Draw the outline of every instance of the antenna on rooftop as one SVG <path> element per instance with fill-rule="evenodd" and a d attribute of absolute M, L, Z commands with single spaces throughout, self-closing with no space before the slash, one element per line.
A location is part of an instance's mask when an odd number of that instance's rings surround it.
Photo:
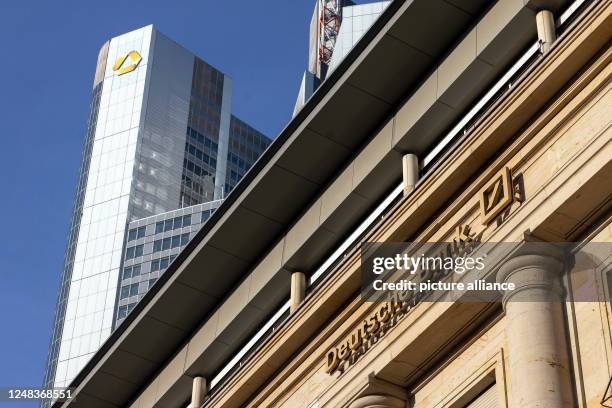
<path fill-rule="evenodd" d="M 318 62 L 318 69 L 321 71 L 317 73 L 319 77 L 324 77 L 327 68 L 331 60 L 334 48 L 341 24 L 342 10 L 342 0 L 318 0 Z"/>

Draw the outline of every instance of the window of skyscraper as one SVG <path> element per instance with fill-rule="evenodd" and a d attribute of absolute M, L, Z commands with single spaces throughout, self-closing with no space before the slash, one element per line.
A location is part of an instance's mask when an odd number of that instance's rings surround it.
<path fill-rule="evenodd" d="M 121 288 L 120 299 L 124 299 L 129 297 L 130 295 L 130 288 L 129 286 L 125 286 Z"/>
<path fill-rule="evenodd" d="M 135 248 L 136 247 L 128 247 L 126 251 L 125 259 L 127 260 L 130 259 L 134 258 Z"/>
<path fill-rule="evenodd" d="M 136 257 L 142 256 L 144 251 L 144 246 L 145 245 L 142 244 L 138 245 L 134 246 L 136 247 L 129 247 L 126 249 L 126 253 L 125 258 L 127 260 L 132 259 Z"/>
<path fill-rule="evenodd" d="M 175 217 L 173 220 L 173 229 L 182 228 L 182 217 Z"/>
<path fill-rule="evenodd" d="M 132 270 L 132 277 L 136 277 L 140 275 L 141 271 L 141 264 L 135 264 L 137 265 L 133 265 Z"/>
<path fill-rule="evenodd" d="M 163 250 L 167 250 L 172 248 L 176 248 L 183 245 L 182 243 L 184 239 L 181 235 L 189 235 L 188 233 L 180 235 L 176 235 L 162 239 L 154 241 L 153 246 L 153 253 L 158 252 Z"/>
<path fill-rule="evenodd" d="M 117 318 L 119 319 L 123 319 L 127 316 L 128 312 L 128 307 L 126 306 L 120 306 L 118 310 L 118 313 Z"/>
<path fill-rule="evenodd" d="M 131 229 L 128 234 L 128 242 L 131 241 L 142 238 L 145 236 L 146 232 L 146 228 L 144 225 L 143 227 L 135 228 L 136 229 Z"/>
<path fill-rule="evenodd" d="M 170 259 L 166 257 L 167 258 L 162 258 L 160 261 L 160 269 L 166 269 L 169 265 Z"/>
<path fill-rule="evenodd" d="M 211 214 L 211 210 L 204 210 L 206 211 L 202 211 L 201 216 L 201 222 L 204 223 L 209 218 Z"/>

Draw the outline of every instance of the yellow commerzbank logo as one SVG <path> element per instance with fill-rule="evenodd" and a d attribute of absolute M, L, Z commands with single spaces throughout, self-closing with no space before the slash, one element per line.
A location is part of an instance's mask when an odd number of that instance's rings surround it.
<path fill-rule="evenodd" d="M 134 71 L 139 64 L 141 62 L 142 58 L 138 52 L 133 50 L 128 53 L 119 57 L 116 61 L 112 68 L 118 75 L 122 75 Z M 129 60 L 126 65 L 126 60 L 130 59 Z"/>

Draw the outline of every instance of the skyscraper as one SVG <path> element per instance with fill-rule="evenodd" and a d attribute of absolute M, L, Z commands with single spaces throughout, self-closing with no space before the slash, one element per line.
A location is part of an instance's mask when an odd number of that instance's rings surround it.
<path fill-rule="evenodd" d="M 383 0 L 361 4 L 356 4 L 351 0 L 317 0 L 311 20 L 309 32 L 308 66 L 304 73 L 293 113 L 294 117 L 319 86 L 338 65 L 372 25 L 389 4 L 391 0 Z"/>
<path fill-rule="evenodd" d="M 178 209 L 216 200 L 205 209 L 213 211 L 270 143 L 269 139 L 231 114 L 232 80 L 158 31 L 151 25 L 110 39 L 103 45 L 99 53 L 82 159 L 60 286 L 44 382 L 46 387 L 62 387 L 68 384 L 110 334 L 118 314 L 118 301 L 124 276 L 124 262 L 148 258 L 143 246 L 127 244 L 142 238 L 147 229 L 136 229 L 136 237 L 130 236 L 130 223 Z M 183 241 L 205 220 L 199 215 L 197 222 L 180 224 Z"/>

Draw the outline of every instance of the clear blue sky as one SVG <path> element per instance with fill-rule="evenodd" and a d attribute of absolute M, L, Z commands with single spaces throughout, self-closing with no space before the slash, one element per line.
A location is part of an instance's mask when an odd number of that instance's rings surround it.
<path fill-rule="evenodd" d="M 39 0 L 35 1 L 3 1 L 0 7 L 0 125 L 0 186 L 1 190 L 0 281 L 0 386 L 36 386 L 41 384 L 66 237 L 80 157 L 94 71 L 99 48 L 108 38 L 151 23 L 164 33 L 234 79 L 233 109 L 236 114 L 271 137 L 275 137 L 289 120 L 307 57 L 307 29 L 315 0 L 267 1 L 178 1 L 57 1 Z M 35 404 L 10 404 L 26 408 Z"/>

